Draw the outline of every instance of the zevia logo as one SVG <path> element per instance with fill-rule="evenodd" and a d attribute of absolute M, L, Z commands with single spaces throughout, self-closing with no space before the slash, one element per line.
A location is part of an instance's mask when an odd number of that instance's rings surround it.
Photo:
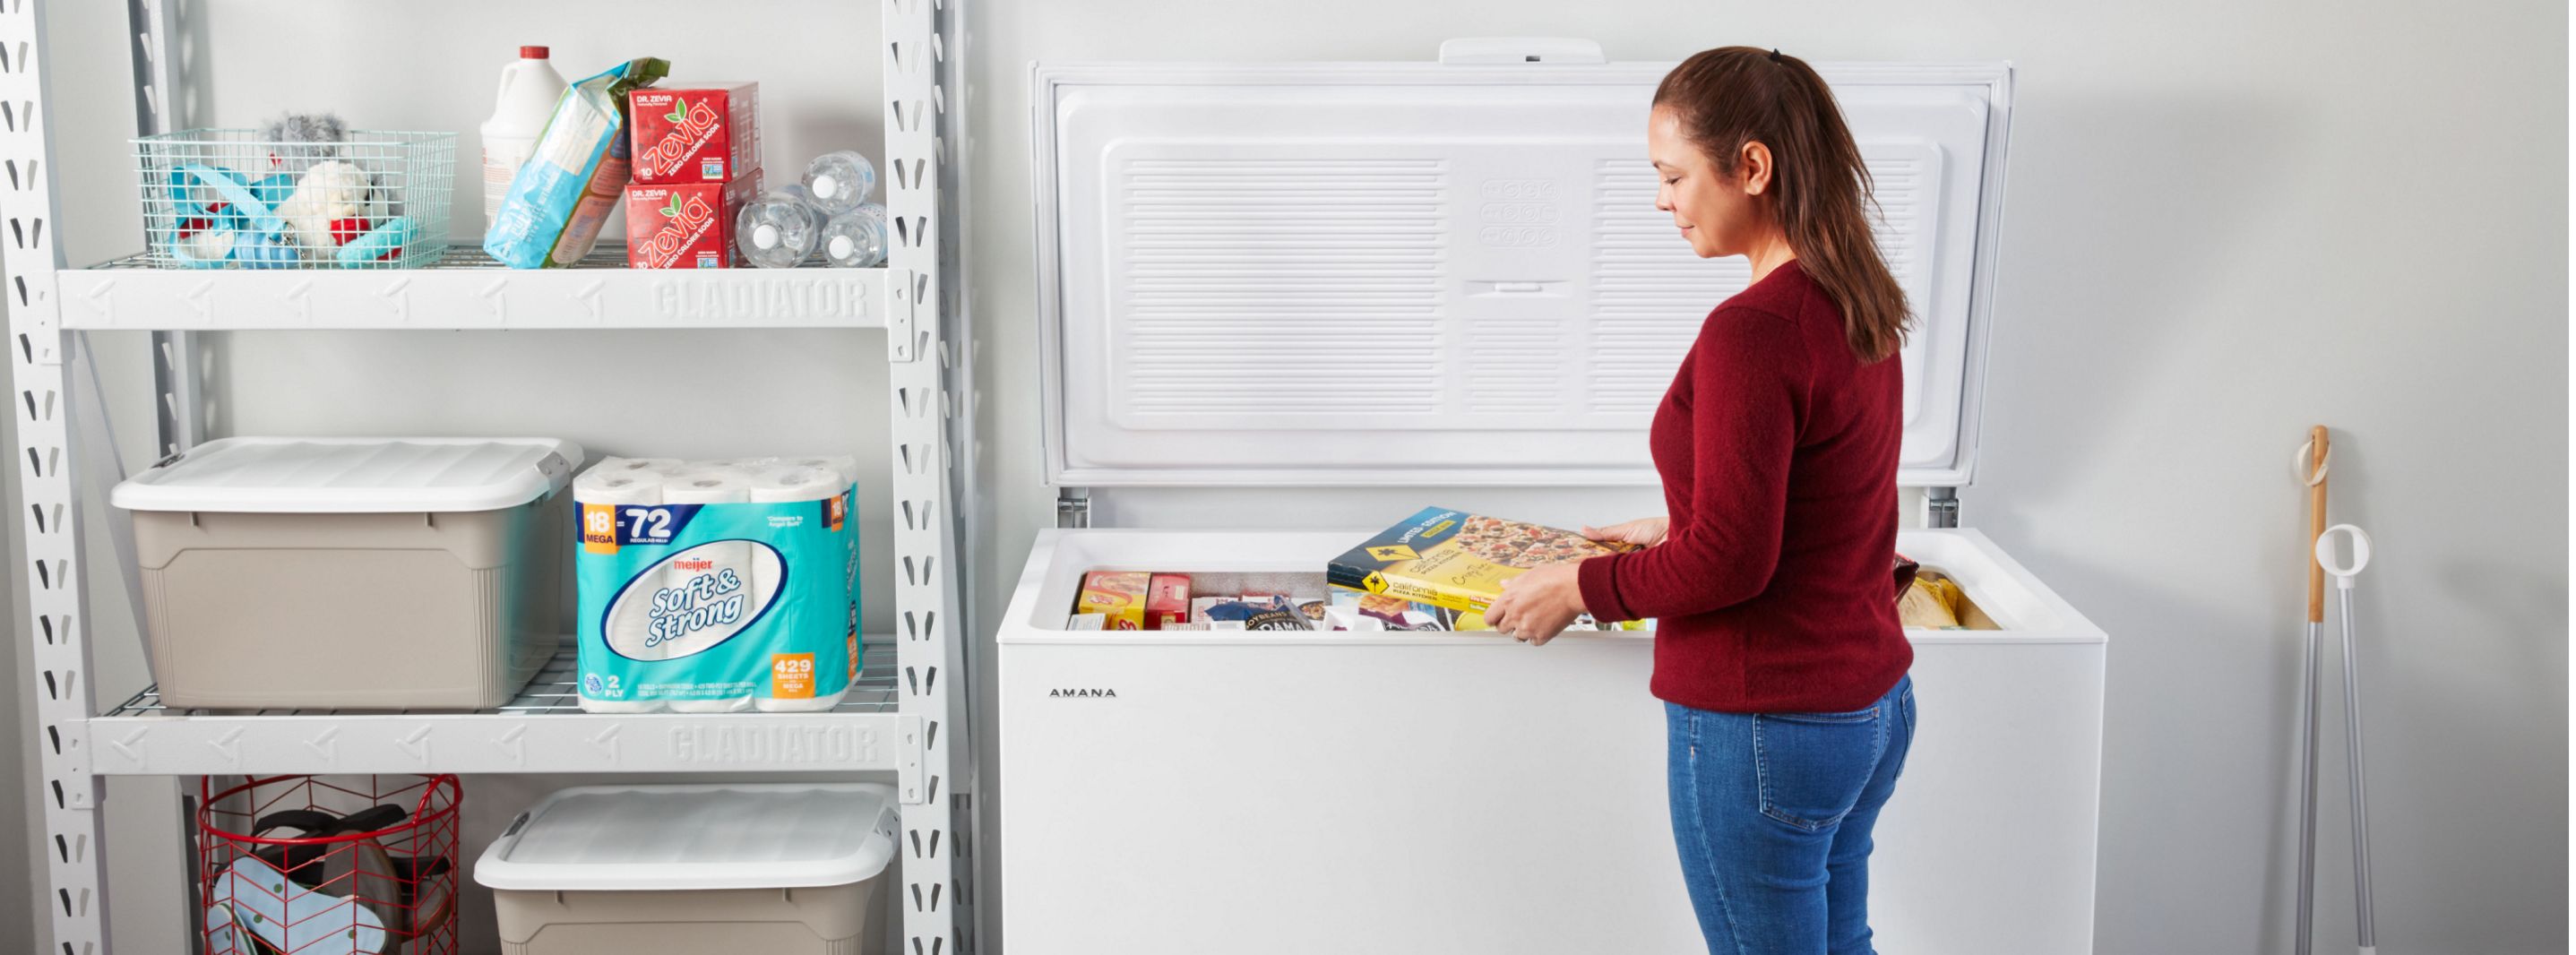
<path fill-rule="evenodd" d="M 715 224 L 716 215 L 703 197 L 694 193 L 685 194 L 674 192 L 660 211 L 664 222 L 646 241 L 648 268 L 670 268 L 681 253 L 694 247 L 699 239 Z"/>
<path fill-rule="evenodd" d="M 1054 698 L 1081 697 L 1086 698 L 1116 698 L 1118 693 L 1113 689 L 1095 688 L 1059 688 L 1050 690 L 1049 697 Z"/>
<path fill-rule="evenodd" d="M 690 100 L 675 96 L 670 113 L 660 118 L 671 124 L 670 132 L 633 160 L 634 174 L 638 179 L 650 179 L 674 173 L 701 147 L 711 140 L 717 126 L 718 116 L 706 100 Z"/>

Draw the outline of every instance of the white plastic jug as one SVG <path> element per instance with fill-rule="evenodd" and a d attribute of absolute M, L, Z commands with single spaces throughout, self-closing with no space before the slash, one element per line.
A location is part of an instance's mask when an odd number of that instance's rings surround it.
<path fill-rule="evenodd" d="M 494 114 L 480 126 L 486 230 L 490 229 L 517 169 L 531 157 L 537 139 L 568 85 L 550 63 L 548 46 L 521 46 L 519 59 L 504 66 Z"/>

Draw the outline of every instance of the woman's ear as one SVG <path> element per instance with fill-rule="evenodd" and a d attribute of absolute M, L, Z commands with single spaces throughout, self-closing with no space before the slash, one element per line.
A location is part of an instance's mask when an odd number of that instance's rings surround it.
<path fill-rule="evenodd" d="M 1764 193 L 1774 173 L 1771 153 L 1766 145 L 1758 141 L 1748 141 L 1741 147 L 1737 162 L 1741 184 L 1747 195 L 1758 196 Z"/>

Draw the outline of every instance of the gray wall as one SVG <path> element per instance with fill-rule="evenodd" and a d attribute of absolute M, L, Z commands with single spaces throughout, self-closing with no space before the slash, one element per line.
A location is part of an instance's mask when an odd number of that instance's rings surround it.
<path fill-rule="evenodd" d="M 1622 60 L 1673 60 L 1704 46 L 1752 42 L 1820 60 L 2011 59 L 2020 69 L 1981 482 L 1963 494 L 1968 523 L 1989 533 L 2113 635 L 2098 934 L 2103 953 L 2249 953 L 2286 947 L 2302 514 L 2285 459 L 2311 422 L 2337 428 L 2335 517 L 2367 525 L 2383 549 L 2362 590 L 2382 944 L 2391 952 L 2534 953 L 2566 950 L 2566 711 L 2566 8 L 2554 4 L 1873 2 L 1814 7 L 1636 0 L 1612 7 L 1517 0 L 1308 3 L 970 0 L 970 249 L 986 483 L 994 511 L 968 560 L 989 623 L 1053 503 L 1038 479 L 1025 64 L 1034 59 L 1423 60 L 1451 35 L 1585 35 Z M 603 451 L 714 455 L 823 444 L 880 458 L 883 384 L 871 333 L 240 335 L 218 342 L 223 431 L 549 432 Z M 521 39 L 552 40 L 568 70 L 647 51 L 674 58 L 686 76 L 762 78 L 774 158 L 853 141 L 877 151 L 872 6 L 812 0 L 744 4 L 743 20 L 818 28 L 687 30 L 685 0 L 618 4 L 641 15 L 603 23 L 553 4 L 479 2 L 336 8 L 204 1 L 201 122 L 243 125 L 287 104 L 335 108 L 368 124 L 468 130 L 486 111 L 493 67 Z M 54 4 L 52 64 L 66 178 L 64 243 L 73 260 L 101 258 L 132 246 L 121 138 L 130 134 L 119 4 Z M 121 779 L 110 787 L 117 939 L 130 951 L 178 951 L 171 783 Z M 642 383 L 564 377 L 601 355 L 743 384 L 708 410 L 678 407 Z M 2320 946 L 2350 943 L 2341 812 L 2329 798 L 2321 829 Z M 1616 520 L 1652 502 L 1634 495 L 1541 500 L 1478 493 L 1440 498 L 1561 520 Z M 101 342 L 129 444 L 147 420 L 137 339 Z M 140 680 L 129 623 L 101 607 L 102 696 Z M 1264 520 L 1231 495 L 1201 494 L 1135 516 L 1174 523 Z M 1423 494 L 1329 493 L 1307 499 L 1356 515 L 1417 502 Z M 2342 779 L 2340 731 L 2324 738 L 2323 779 Z M 502 802 L 550 785 L 475 781 Z M 362 22 L 404 39 L 343 40 Z M 762 55 L 757 35 L 774 36 L 792 56 Z"/>

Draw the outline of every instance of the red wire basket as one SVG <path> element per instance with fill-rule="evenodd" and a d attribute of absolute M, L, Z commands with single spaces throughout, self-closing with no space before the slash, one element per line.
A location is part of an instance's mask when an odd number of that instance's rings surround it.
<path fill-rule="evenodd" d="M 388 775 L 356 777 L 289 776 L 256 778 L 217 792 L 211 779 L 201 780 L 197 827 L 206 952 L 212 955 L 453 955 L 457 950 L 456 910 L 461 785 L 454 775 Z"/>

